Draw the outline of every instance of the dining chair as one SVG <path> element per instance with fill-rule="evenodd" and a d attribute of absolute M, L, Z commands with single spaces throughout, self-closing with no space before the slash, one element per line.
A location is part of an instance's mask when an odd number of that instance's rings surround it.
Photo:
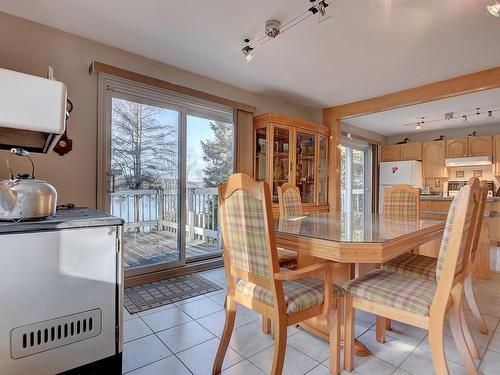
<path fill-rule="evenodd" d="M 395 320 L 430 331 L 428 339 L 436 374 L 445 375 L 449 373 L 444 350 L 444 329 L 445 317 L 448 312 L 452 335 L 469 374 L 478 374 L 462 326 L 461 311 L 464 282 L 469 272 L 471 245 L 473 240 L 480 190 L 478 181 L 463 187 L 452 203 L 448 215 L 437 263 L 435 280 L 415 277 L 383 269 L 377 269 L 348 282 L 343 285 L 345 292 L 345 333 L 344 368 L 350 372 L 353 368 L 353 350 L 355 310 L 362 310 L 386 318 Z"/>
<path fill-rule="evenodd" d="M 280 217 L 287 218 L 297 216 L 302 216 L 303 214 L 300 192 L 298 188 L 287 182 L 278 187 L 278 197 Z M 278 248 L 278 252 L 280 267 L 283 268 L 296 269 L 298 264 L 297 253 L 294 251 Z"/>
<path fill-rule="evenodd" d="M 224 264 L 227 282 L 226 311 L 225 325 L 213 366 L 212 374 L 220 373 L 232 333 L 236 315 L 237 303 L 259 313 L 273 321 L 275 342 L 274 357 L 271 373 L 277 375 L 282 374 L 287 338 L 287 327 L 316 316 L 329 314 L 332 322 L 330 329 L 330 368 L 332 373 L 336 374 L 340 373 L 340 321 L 342 314 L 342 289 L 333 284 L 331 266 L 326 263 L 318 263 L 299 270 L 280 270 L 273 221 L 269 185 L 265 182 L 257 182 L 247 175 L 239 173 L 231 176 L 226 183 L 219 186 L 219 208 L 224 248 Z"/>
<path fill-rule="evenodd" d="M 480 187 L 479 206 L 477 212 L 475 223 L 471 254 L 471 266 L 464 282 L 464 288 L 466 300 L 477 323 L 480 333 L 488 335 L 488 329 L 483 317 L 478 307 L 472 286 L 472 271 L 474 267 L 478 253 L 479 244 L 487 201 L 488 189 L 487 181 L 480 181 Z M 414 277 L 420 277 L 432 280 L 436 279 L 436 270 L 438 262 L 437 258 L 422 255 L 406 253 L 395 258 L 383 264 L 382 268 L 389 271 L 395 272 Z M 383 328 L 379 326 L 384 323 L 378 322 L 377 332 L 381 333 Z M 473 356 L 479 358 L 479 351 L 473 350 Z M 478 179 L 474 178 L 469 181 L 469 185 Z M 376 338 L 383 340 L 380 336 Z"/>
<path fill-rule="evenodd" d="M 399 184 L 384 190 L 384 194 L 383 209 L 382 213 L 384 217 L 397 218 L 419 218 L 420 210 L 420 190 L 409 185 L 403 184 Z"/>

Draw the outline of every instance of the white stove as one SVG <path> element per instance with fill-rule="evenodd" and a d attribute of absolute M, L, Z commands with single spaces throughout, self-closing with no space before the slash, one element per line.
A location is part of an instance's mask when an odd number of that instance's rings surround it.
<path fill-rule="evenodd" d="M 448 183 L 448 195 L 452 197 L 455 197 L 458 193 L 462 187 L 466 185 L 468 181 L 458 180 L 450 180 Z M 493 181 L 487 181 L 488 187 L 488 197 L 492 197 L 494 196 L 495 186 Z"/>

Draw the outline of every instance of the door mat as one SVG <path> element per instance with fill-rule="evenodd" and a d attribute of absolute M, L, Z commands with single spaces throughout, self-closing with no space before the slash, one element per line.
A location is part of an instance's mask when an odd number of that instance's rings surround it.
<path fill-rule="evenodd" d="M 162 306 L 222 289 L 222 287 L 212 282 L 200 275 L 194 273 L 171 278 L 164 280 L 128 288 L 125 289 L 124 305 L 127 310 L 131 314 L 151 309 L 157 307 Z"/>

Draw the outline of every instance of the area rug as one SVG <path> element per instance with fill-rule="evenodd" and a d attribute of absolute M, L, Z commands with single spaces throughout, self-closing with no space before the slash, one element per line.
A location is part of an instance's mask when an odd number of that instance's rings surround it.
<path fill-rule="evenodd" d="M 131 314 L 166 305 L 222 289 L 222 287 L 197 274 L 188 274 L 138 286 L 127 288 L 125 290 L 124 304 L 127 311 Z"/>

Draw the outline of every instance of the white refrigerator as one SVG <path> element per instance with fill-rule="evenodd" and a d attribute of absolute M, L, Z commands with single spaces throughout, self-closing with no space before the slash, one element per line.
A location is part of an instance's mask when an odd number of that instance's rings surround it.
<path fill-rule="evenodd" d="M 379 212 L 382 213 L 383 206 L 384 190 L 389 187 L 399 184 L 407 184 L 421 189 L 423 185 L 422 172 L 422 163 L 419 161 L 398 161 L 396 162 L 384 162 L 380 163 L 380 174 L 379 179 L 380 183 L 379 190 Z"/>

